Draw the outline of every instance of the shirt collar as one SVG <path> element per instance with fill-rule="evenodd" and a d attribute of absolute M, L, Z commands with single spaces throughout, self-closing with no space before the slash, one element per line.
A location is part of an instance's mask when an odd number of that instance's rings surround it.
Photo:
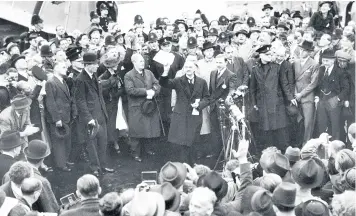
<path fill-rule="evenodd" d="M 14 158 L 14 156 L 10 154 L 9 154 L 6 152 L 2 152 L 3 155 L 6 155 L 12 158 Z"/>
<path fill-rule="evenodd" d="M 85 70 L 85 71 L 91 79 L 93 78 L 93 74 L 91 74 Z"/>

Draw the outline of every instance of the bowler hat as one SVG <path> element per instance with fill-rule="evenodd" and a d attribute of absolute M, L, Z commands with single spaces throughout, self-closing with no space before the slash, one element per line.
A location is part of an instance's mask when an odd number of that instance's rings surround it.
<path fill-rule="evenodd" d="M 335 57 L 335 52 L 334 50 L 329 48 L 330 49 L 327 49 L 323 52 L 321 57 L 324 58 L 330 59 L 334 59 Z"/>
<path fill-rule="evenodd" d="M 313 42 L 312 42 L 305 40 L 304 40 L 300 46 L 301 48 L 307 51 L 314 51 L 314 47 Z"/>
<path fill-rule="evenodd" d="M 192 49 L 196 48 L 197 46 L 197 41 L 195 37 L 189 37 L 187 43 L 187 48 Z"/>
<path fill-rule="evenodd" d="M 264 45 L 255 51 L 260 54 L 266 53 L 270 51 L 271 45 Z"/>
<path fill-rule="evenodd" d="M 34 77 L 38 80 L 43 81 L 48 79 L 48 77 L 45 71 L 41 68 L 36 65 L 34 66 L 33 66 L 31 70 Z"/>
<path fill-rule="evenodd" d="M 177 162 L 172 162 L 168 161 L 161 169 L 159 175 L 159 181 L 161 184 L 165 182 L 168 182 L 172 184 L 172 186 L 178 189 L 182 186 L 186 178 L 187 174 L 187 170 L 185 166 L 181 163 Z"/>
<path fill-rule="evenodd" d="M 285 156 L 278 152 L 267 152 L 263 154 L 262 155 L 260 159 L 260 164 L 264 171 L 268 172 L 269 173 L 274 173 L 278 175 L 283 178 L 290 169 L 290 165 L 289 161 L 286 156 Z"/>
<path fill-rule="evenodd" d="M 85 54 L 84 52 L 83 59 L 83 63 L 88 64 L 96 64 L 97 62 L 97 54 L 93 52 L 86 52 Z"/>
<path fill-rule="evenodd" d="M 31 25 L 35 25 L 41 23 L 43 23 L 43 19 L 41 19 L 39 15 L 36 14 L 32 16 L 31 21 Z"/>
<path fill-rule="evenodd" d="M 143 24 L 144 23 L 143 19 L 141 15 L 136 15 L 134 18 L 134 24 Z"/>
<path fill-rule="evenodd" d="M 211 28 L 210 30 L 209 28 L 208 36 L 214 36 L 218 37 L 219 34 L 217 29 L 213 28 Z"/>
<path fill-rule="evenodd" d="M 25 59 L 26 57 L 22 55 L 16 54 L 14 54 L 11 58 L 10 60 L 11 62 L 10 68 L 11 67 L 15 68 L 15 65 L 17 61 L 21 59 Z"/>
<path fill-rule="evenodd" d="M 14 130 L 9 130 L 3 132 L 0 137 L 0 150 L 10 150 L 15 148 L 24 144 L 24 143 L 21 139 L 19 132 Z"/>
<path fill-rule="evenodd" d="M 303 19 L 303 18 L 300 13 L 300 11 L 295 11 L 293 15 L 292 14 L 292 18 L 298 18 Z"/>
<path fill-rule="evenodd" d="M 152 116 L 155 112 L 157 108 L 157 104 L 152 100 L 151 99 L 148 99 L 144 100 L 141 104 L 141 110 L 142 114 L 144 114 L 146 116 Z"/>
<path fill-rule="evenodd" d="M 41 48 L 40 53 L 41 57 L 52 57 L 54 55 L 52 51 L 50 46 L 46 44 L 44 45 L 42 45 Z"/>
<path fill-rule="evenodd" d="M 219 17 L 218 21 L 219 25 L 227 25 L 229 23 L 229 19 L 225 16 L 223 15 Z"/>
<path fill-rule="evenodd" d="M 48 150 L 48 145 L 44 142 L 40 140 L 33 140 L 29 142 L 27 147 L 24 148 L 24 153 L 27 158 L 34 159 L 42 159 L 47 157 L 50 153 Z"/>
<path fill-rule="evenodd" d="M 329 208 L 322 202 L 318 200 L 314 199 L 312 199 L 298 205 L 295 209 L 295 215 L 298 216 L 329 216 Z"/>
<path fill-rule="evenodd" d="M 148 41 L 151 42 L 156 42 L 158 39 L 157 35 L 154 33 L 152 32 L 148 34 Z"/>
<path fill-rule="evenodd" d="M 294 148 L 290 146 L 286 149 L 285 154 L 285 155 L 289 160 L 291 162 L 296 162 L 300 160 L 300 149 L 296 147 L 297 148 Z"/>
<path fill-rule="evenodd" d="M 272 196 L 272 195 L 269 191 L 265 190 L 257 190 L 253 195 L 251 199 L 251 206 L 253 210 L 265 216 L 274 216 L 276 215 L 273 209 Z"/>
<path fill-rule="evenodd" d="M 303 159 L 296 162 L 292 169 L 292 174 L 294 181 L 302 187 L 305 188 L 313 188 L 317 187 L 321 185 L 324 179 L 325 173 L 326 172 L 325 167 L 321 161 L 316 158 L 306 158 L 308 159 Z"/>
<path fill-rule="evenodd" d="M 204 51 L 208 49 L 214 48 L 213 44 L 209 41 L 205 41 L 207 42 L 204 42 L 203 46 L 202 51 Z"/>
<path fill-rule="evenodd" d="M 95 138 L 101 126 L 100 125 L 97 120 L 95 120 L 95 124 L 94 125 L 88 124 L 87 125 L 87 131 L 88 137 L 90 140 Z"/>
<path fill-rule="evenodd" d="M 14 42 L 10 42 L 6 47 L 6 50 L 9 54 L 10 52 L 13 47 L 19 47 L 19 45 L 18 44 Z"/>
<path fill-rule="evenodd" d="M 219 35 L 218 39 L 218 43 L 220 40 L 220 42 L 224 42 L 229 41 L 229 35 L 225 32 L 221 32 Z"/>
<path fill-rule="evenodd" d="M 295 205 L 297 189 L 295 185 L 291 183 L 287 182 L 282 182 L 281 184 L 277 186 L 273 192 L 272 199 L 273 203 L 276 205 L 287 207 L 295 207 Z"/>
<path fill-rule="evenodd" d="M 247 25 L 250 27 L 254 27 L 256 25 L 256 21 L 255 21 L 254 17 L 248 17 L 247 21 Z"/>
<path fill-rule="evenodd" d="M 11 103 L 16 111 L 16 109 L 22 109 L 30 107 L 30 106 L 32 102 L 32 100 L 24 95 L 22 94 L 17 94 L 19 95 L 15 95 L 11 101 Z"/>
<path fill-rule="evenodd" d="M 82 48 L 80 47 L 72 47 L 68 49 L 67 48 L 66 55 L 67 57 L 71 62 L 77 60 L 77 59 L 82 58 Z"/>
<path fill-rule="evenodd" d="M 206 187 L 212 190 L 216 195 L 218 200 L 219 200 L 223 199 L 226 195 L 228 190 L 228 185 L 227 183 L 217 172 L 213 171 L 211 172 L 210 172 L 204 176 L 202 176 L 202 178 L 200 181 L 201 186 Z"/>
<path fill-rule="evenodd" d="M 62 127 L 55 127 L 54 135 L 59 139 L 64 139 L 69 136 L 70 132 L 70 130 L 69 126 L 65 123 L 62 122 Z"/>
<path fill-rule="evenodd" d="M 265 4 L 262 9 L 262 11 L 266 10 L 267 9 L 273 10 L 273 7 L 269 4 Z"/>
<path fill-rule="evenodd" d="M 165 182 L 160 185 L 156 185 L 151 187 L 149 191 L 154 192 L 160 193 L 163 197 L 165 201 L 166 205 L 166 210 L 168 210 L 174 212 L 179 208 L 181 199 L 181 196 L 179 192 L 176 188 L 172 186 L 172 184 L 168 182 Z"/>

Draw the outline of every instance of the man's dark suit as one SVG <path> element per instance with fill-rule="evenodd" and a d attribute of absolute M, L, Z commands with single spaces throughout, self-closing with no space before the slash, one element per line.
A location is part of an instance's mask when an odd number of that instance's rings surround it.
<path fill-rule="evenodd" d="M 318 80 L 319 80 L 317 88 L 315 93 L 320 99 L 317 111 L 317 119 L 319 135 L 328 129 L 329 132 L 332 136 L 333 139 L 338 140 L 340 139 L 340 120 L 341 108 L 344 101 L 348 99 L 349 89 L 349 84 L 345 70 L 338 67 L 335 64 L 329 76 L 326 70 L 325 66 L 320 67 L 319 76 Z M 331 125 L 327 124 L 330 120 Z M 330 125 L 331 127 L 331 134 L 330 132 Z"/>
<path fill-rule="evenodd" d="M 101 216 L 101 214 L 99 212 L 99 200 L 97 199 L 88 199 L 81 202 L 81 206 L 78 208 L 65 211 L 59 216 Z"/>
<path fill-rule="evenodd" d="M 87 148 L 90 162 L 90 166 L 93 171 L 106 167 L 107 132 L 106 123 L 108 117 L 105 104 L 102 93 L 102 88 L 99 84 L 95 73 L 91 78 L 84 68 L 83 70 L 77 78 L 75 83 L 76 87 L 75 98 L 79 116 L 79 131 L 81 131 L 81 136 L 87 137 L 87 125 L 92 119 L 97 120 L 100 126 L 98 133 L 95 138 L 87 141 Z"/>
<path fill-rule="evenodd" d="M 2 154 L 0 156 L 0 178 L 2 179 L 4 175 L 8 172 L 12 164 L 16 162 L 16 160 L 12 157 L 8 155 Z"/>
<path fill-rule="evenodd" d="M 237 87 L 241 86 L 242 85 L 246 85 L 247 87 L 249 78 L 248 70 L 247 66 L 244 61 L 241 57 L 234 57 L 231 61 L 231 63 L 228 59 L 227 65 L 227 69 L 236 74 L 237 78 Z"/>
<path fill-rule="evenodd" d="M 220 152 L 222 147 L 222 140 L 220 128 L 219 113 L 219 99 L 225 100 L 229 94 L 233 92 L 237 89 L 238 85 L 237 75 L 226 68 L 220 77 L 218 77 L 218 71 L 216 70 L 212 71 L 210 78 L 210 89 L 209 87 L 210 95 L 209 99 L 210 109 L 210 117 L 212 129 L 212 147 L 211 152 L 213 153 Z"/>
<path fill-rule="evenodd" d="M 54 159 L 55 165 L 60 168 L 66 167 L 71 148 L 71 135 L 70 135 L 63 139 L 59 138 L 55 135 L 56 126 L 56 122 L 61 120 L 62 124 L 66 124 L 70 126 L 71 117 L 76 115 L 76 107 L 72 100 L 72 96 L 67 85 L 63 79 L 63 83 L 55 76 L 54 76 L 45 83 L 46 96 L 46 102 L 47 119 L 46 119 L 49 124 L 50 130 L 50 136 L 53 149 Z"/>

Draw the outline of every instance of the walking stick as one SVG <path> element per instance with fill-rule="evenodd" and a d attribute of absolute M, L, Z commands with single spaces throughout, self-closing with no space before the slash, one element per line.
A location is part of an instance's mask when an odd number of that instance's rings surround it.
<path fill-rule="evenodd" d="M 163 136 L 167 136 L 166 135 L 164 127 L 163 122 L 160 111 L 159 106 L 159 105 L 156 98 L 154 98 L 155 101 L 157 106 L 159 118 L 160 120 L 161 129 L 162 127 Z"/>
<path fill-rule="evenodd" d="M 318 102 L 316 102 L 315 105 L 315 111 L 313 117 L 312 126 L 311 131 L 311 135 L 313 135 L 315 127 L 316 118 L 318 106 Z"/>

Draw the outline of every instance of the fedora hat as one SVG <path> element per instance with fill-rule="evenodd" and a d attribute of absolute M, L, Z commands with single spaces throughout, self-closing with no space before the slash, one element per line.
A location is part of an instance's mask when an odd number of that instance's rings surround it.
<path fill-rule="evenodd" d="M 251 199 L 251 204 L 252 210 L 261 214 L 265 216 L 275 216 L 276 214 L 273 209 L 272 195 L 269 191 L 265 190 L 257 190 L 253 195 Z"/>
<path fill-rule="evenodd" d="M 345 172 L 345 173 L 342 180 L 344 186 L 346 190 L 355 190 L 356 174 L 356 168 L 354 167 L 349 169 Z"/>
<path fill-rule="evenodd" d="M 202 51 L 204 51 L 211 48 L 214 48 L 214 46 L 211 42 L 207 41 L 208 42 L 204 42 L 203 46 Z"/>
<path fill-rule="evenodd" d="M 90 140 L 95 138 L 101 126 L 100 125 L 96 119 L 95 121 L 95 125 L 91 125 L 87 124 L 87 131 L 88 137 Z"/>
<path fill-rule="evenodd" d="M 269 4 L 265 4 L 262 9 L 262 11 L 266 10 L 267 9 L 273 10 L 273 7 Z"/>
<path fill-rule="evenodd" d="M 298 46 L 307 51 L 314 51 L 314 47 L 313 42 L 308 41 L 304 40 L 301 45 Z"/>
<path fill-rule="evenodd" d="M 167 210 L 174 212 L 179 209 L 181 198 L 179 191 L 176 188 L 172 186 L 172 184 L 168 182 L 165 182 L 160 185 L 156 185 L 151 187 L 149 191 L 156 192 L 162 195 L 165 201 L 166 209 Z"/>
<path fill-rule="evenodd" d="M 295 208 L 295 215 L 298 216 L 329 216 L 329 208 L 322 202 L 318 200 L 312 199 L 314 200 L 309 200 L 299 205 Z"/>
<path fill-rule="evenodd" d="M 24 144 L 24 141 L 22 140 L 21 139 L 19 132 L 14 130 L 9 130 L 3 132 L 0 137 L 0 150 L 10 150 L 15 148 Z"/>
<path fill-rule="evenodd" d="M 295 207 L 295 205 L 297 189 L 295 185 L 296 184 L 294 184 L 287 182 L 282 182 L 281 184 L 277 186 L 273 192 L 272 199 L 273 203 L 276 205 L 287 207 Z"/>
<path fill-rule="evenodd" d="M 282 154 L 278 152 L 267 152 L 263 154 L 262 155 L 260 159 L 260 164 L 263 170 L 269 173 L 274 173 L 278 175 L 283 178 L 287 173 L 290 169 L 290 164 L 288 158 Z"/>
<path fill-rule="evenodd" d="M 62 127 L 55 127 L 54 135 L 58 138 L 60 139 L 64 139 L 69 136 L 70 132 L 70 128 L 69 128 L 68 124 L 64 123 L 62 123 Z"/>
<path fill-rule="evenodd" d="M 50 151 L 48 151 L 48 145 L 44 142 L 40 140 L 33 140 L 29 142 L 27 147 L 24 148 L 24 153 L 27 158 L 34 159 L 42 159 L 47 157 L 50 153 Z"/>
<path fill-rule="evenodd" d="M 32 100 L 24 95 L 22 94 L 17 94 L 19 95 L 15 95 L 12 100 L 11 103 L 16 111 L 16 109 L 22 109 L 30 107 L 30 106 L 32 102 Z"/>
<path fill-rule="evenodd" d="M 228 186 L 227 182 L 217 173 L 218 172 L 212 171 L 203 176 L 202 177 L 200 181 L 201 186 L 206 187 L 212 190 L 216 195 L 218 200 L 219 200 L 223 199 L 226 195 L 228 190 Z"/>
<path fill-rule="evenodd" d="M 154 192 L 139 192 L 139 193 L 135 195 L 131 202 L 129 204 L 129 215 L 134 216 L 163 216 L 165 213 L 165 204 L 164 199 L 161 194 Z"/>
<path fill-rule="evenodd" d="M 292 18 L 298 18 L 303 19 L 303 18 L 300 13 L 300 11 L 295 11 L 293 15 L 292 14 Z"/>
<path fill-rule="evenodd" d="M 44 45 L 42 45 L 41 48 L 40 53 L 41 57 L 52 57 L 54 55 L 52 51 L 50 46 L 46 44 Z"/>
<path fill-rule="evenodd" d="M 39 80 L 42 81 L 47 80 L 48 78 L 48 77 L 45 71 L 41 68 L 36 65 L 34 66 L 33 66 L 31 70 L 34 77 Z"/>
<path fill-rule="evenodd" d="M 14 54 L 11 58 L 10 60 L 11 62 L 10 68 L 11 67 L 15 68 L 15 65 L 17 61 L 21 59 L 25 59 L 26 57 L 22 55 L 16 54 Z"/>
<path fill-rule="evenodd" d="M 93 52 L 86 52 L 85 54 L 84 52 L 83 59 L 83 63 L 86 64 L 96 64 L 98 60 L 97 59 L 97 54 Z"/>
<path fill-rule="evenodd" d="M 300 160 L 300 156 L 301 154 L 300 149 L 296 147 L 297 148 L 294 148 L 290 146 L 286 149 L 285 154 L 285 155 L 288 159 L 288 160 L 292 162 L 296 162 Z"/>
<path fill-rule="evenodd" d="M 253 208 L 252 207 L 252 198 L 254 194 L 258 191 L 264 191 L 265 189 L 261 187 L 252 185 L 246 187 L 244 191 L 243 189 L 242 196 L 241 200 L 243 200 L 243 202 L 241 202 L 241 213 L 244 215 L 246 215 L 250 213 L 250 212 L 254 212 Z"/>
<path fill-rule="evenodd" d="M 141 104 L 141 111 L 144 115 L 148 116 L 152 116 L 155 112 L 157 108 L 157 104 L 155 103 L 156 102 L 150 99 L 148 99 L 144 100 Z"/>
<path fill-rule="evenodd" d="M 325 167 L 321 161 L 316 158 L 305 158 L 307 159 L 300 160 L 296 162 L 292 169 L 292 176 L 295 182 L 304 188 L 315 188 L 319 186 L 320 186 L 324 179 L 325 173 L 326 172 Z"/>
<path fill-rule="evenodd" d="M 327 49 L 323 52 L 321 57 L 324 58 L 332 59 L 336 58 L 335 56 L 335 52 L 334 50 L 329 48 L 330 49 Z"/>
<path fill-rule="evenodd" d="M 187 170 L 185 166 L 181 163 L 177 162 L 172 162 L 168 161 L 161 169 L 159 175 L 159 181 L 161 184 L 165 182 L 168 182 L 172 184 L 172 186 L 178 189 L 179 188 L 182 186 L 186 178 L 187 174 Z"/>

